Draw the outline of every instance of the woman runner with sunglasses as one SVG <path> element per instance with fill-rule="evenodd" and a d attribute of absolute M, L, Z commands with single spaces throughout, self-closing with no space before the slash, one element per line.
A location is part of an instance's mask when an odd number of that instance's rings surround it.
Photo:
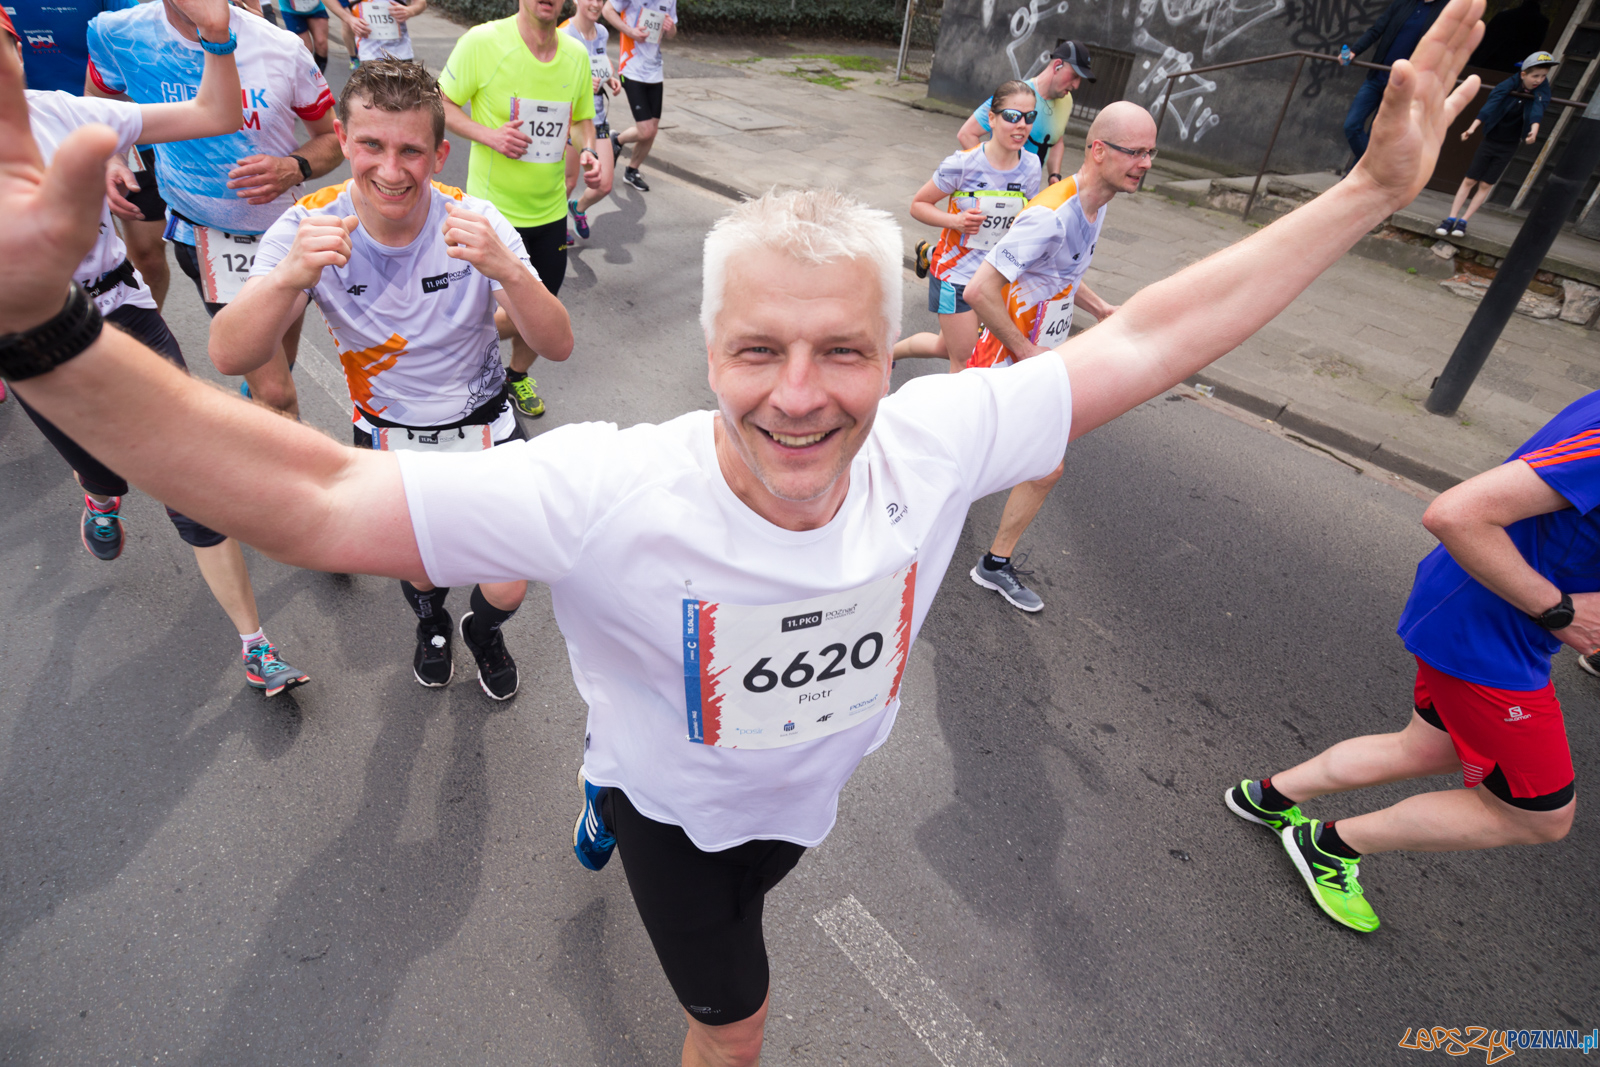
<path fill-rule="evenodd" d="M 1021 152 L 1038 111 L 1034 89 L 1024 80 L 1005 81 L 991 97 L 991 138 L 974 148 L 957 152 L 945 159 L 909 205 L 912 219 L 944 230 L 935 247 L 925 241 L 917 244 L 917 276 L 929 277 L 929 311 L 939 315 L 939 333 L 915 333 L 895 344 L 894 358 L 948 358 L 952 374 L 963 369 L 978 339 L 979 321 L 964 299 L 964 289 L 982 261 L 1040 187 L 1042 166 L 1036 154 Z M 939 200 L 948 200 L 944 209 L 938 207 Z"/>

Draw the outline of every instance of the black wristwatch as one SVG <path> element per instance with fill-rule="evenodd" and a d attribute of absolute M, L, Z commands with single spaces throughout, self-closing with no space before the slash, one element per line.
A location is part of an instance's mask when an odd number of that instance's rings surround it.
<path fill-rule="evenodd" d="M 1560 603 L 1540 614 L 1527 616 L 1536 624 L 1547 631 L 1563 630 L 1574 622 L 1575 611 L 1571 595 L 1563 592 Z"/>
<path fill-rule="evenodd" d="M 1049 176 L 1050 181 L 1052 184 L 1061 180 L 1062 176 L 1059 172 L 1052 172 Z"/>
<path fill-rule="evenodd" d="M 80 284 L 71 282 L 63 309 L 51 319 L 27 331 L 0 335 L 0 376 L 11 381 L 21 381 L 45 373 L 70 360 L 89 347 L 100 335 L 104 323 L 96 304 Z"/>
<path fill-rule="evenodd" d="M 308 160 L 301 156 L 296 154 L 291 154 L 289 158 L 294 159 L 297 163 L 300 171 L 302 184 L 311 180 L 313 175 L 311 165 Z"/>

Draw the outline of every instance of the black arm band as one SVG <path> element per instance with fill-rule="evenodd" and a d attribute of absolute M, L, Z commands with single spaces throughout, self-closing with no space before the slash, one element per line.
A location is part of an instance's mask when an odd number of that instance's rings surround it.
<path fill-rule="evenodd" d="M 80 284 L 72 281 L 63 308 L 55 317 L 27 331 L 0 335 L 0 376 L 11 381 L 21 381 L 47 372 L 77 356 L 93 344 L 102 331 L 103 321 L 96 305 Z"/>

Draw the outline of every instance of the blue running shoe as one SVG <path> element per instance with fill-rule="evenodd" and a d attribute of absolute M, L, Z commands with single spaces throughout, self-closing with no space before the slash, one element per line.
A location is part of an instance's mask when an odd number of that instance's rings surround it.
<path fill-rule="evenodd" d="M 607 789 L 588 783 L 581 766 L 578 773 L 578 779 L 584 790 L 586 803 L 574 826 L 574 851 L 580 863 L 589 870 L 599 871 L 607 864 L 615 848 L 616 842 L 614 835 L 606 826 L 600 812 L 600 804 Z"/>
<path fill-rule="evenodd" d="M 81 539 L 87 551 L 102 561 L 116 560 L 123 548 L 124 538 L 119 511 L 122 497 L 110 497 L 107 505 L 102 507 L 86 494 L 81 524 Z"/>
<path fill-rule="evenodd" d="M 275 647 L 270 642 L 262 641 L 252 646 L 243 653 L 243 663 L 249 687 L 264 691 L 266 696 L 274 696 L 287 689 L 309 683 L 309 676 L 281 659 Z"/>
<path fill-rule="evenodd" d="M 238 388 L 241 396 L 246 399 L 252 399 L 252 395 L 247 381 L 241 381 Z"/>
<path fill-rule="evenodd" d="M 590 230 L 586 213 L 578 210 L 577 201 L 569 199 L 569 210 L 573 217 L 576 230 L 578 235 L 586 240 L 590 237 Z"/>

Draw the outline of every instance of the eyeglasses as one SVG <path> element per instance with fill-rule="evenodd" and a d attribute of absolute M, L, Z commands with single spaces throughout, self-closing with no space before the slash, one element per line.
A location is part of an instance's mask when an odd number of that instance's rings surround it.
<path fill-rule="evenodd" d="M 1101 140 L 1098 142 L 1118 152 L 1138 159 L 1153 160 L 1157 157 L 1158 149 L 1154 148 L 1134 149 L 1124 147 L 1108 141 Z"/>
<path fill-rule="evenodd" d="M 1021 111 L 1013 108 L 1004 108 L 993 112 L 1004 120 L 1011 123 L 1026 122 L 1031 123 L 1037 118 L 1038 110 Z"/>

